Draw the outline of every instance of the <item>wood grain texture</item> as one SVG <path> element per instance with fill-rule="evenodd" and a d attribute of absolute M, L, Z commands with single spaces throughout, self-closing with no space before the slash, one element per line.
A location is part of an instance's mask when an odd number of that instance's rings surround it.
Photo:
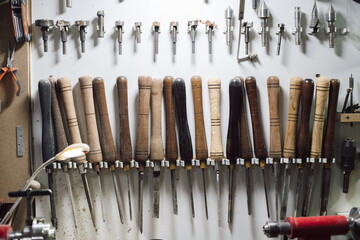
<path fill-rule="evenodd" d="M 115 143 L 112 132 L 110 122 L 107 105 L 104 81 L 101 77 L 97 77 L 92 80 L 93 89 L 93 93 L 96 112 L 97 117 L 98 117 L 100 141 L 103 161 L 113 163 L 117 160 Z"/>
<path fill-rule="evenodd" d="M 162 79 L 156 78 L 152 78 L 151 101 L 151 131 L 150 154 L 150 160 L 156 162 L 161 162 L 164 158 L 164 150 L 162 136 L 162 100 L 163 84 Z"/>
<path fill-rule="evenodd" d="M 209 98 L 210 104 L 211 126 L 211 135 L 210 154 L 210 158 L 216 161 L 220 161 L 224 157 L 224 153 L 222 140 L 221 121 L 221 80 L 218 78 L 210 78 L 208 82 Z"/>
<path fill-rule="evenodd" d="M 314 120 L 312 135 L 310 155 L 311 158 L 317 158 L 321 157 L 322 146 L 323 140 L 324 127 L 326 107 L 327 105 L 329 93 L 330 81 L 327 77 L 321 76 L 316 80 L 316 94 Z"/>
<path fill-rule="evenodd" d="M 290 80 L 289 103 L 288 110 L 288 114 L 287 127 L 285 137 L 283 152 L 283 156 L 286 158 L 295 158 L 296 152 L 296 143 L 298 116 L 300 105 L 301 93 L 302 89 L 303 79 L 299 77 L 292 77 Z"/>

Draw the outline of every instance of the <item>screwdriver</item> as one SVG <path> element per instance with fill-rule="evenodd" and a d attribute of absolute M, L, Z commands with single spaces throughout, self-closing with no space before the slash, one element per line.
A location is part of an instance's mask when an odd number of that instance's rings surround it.
<path fill-rule="evenodd" d="M 356 157 L 356 142 L 354 139 L 348 138 L 343 141 L 342 145 L 341 154 L 341 168 L 343 172 L 343 193 L 348 193 L 349 184 L 350 176 L 351 171 L 355 169 L 355 166 L 354 161 Z"/>

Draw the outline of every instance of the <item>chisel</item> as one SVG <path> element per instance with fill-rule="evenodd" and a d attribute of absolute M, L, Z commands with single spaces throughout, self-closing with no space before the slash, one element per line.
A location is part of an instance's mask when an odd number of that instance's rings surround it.
<path fill-rule="evenodd" d="M 317 161 L 321 156 L 324 128 L 325 114 L 329 93 L 330 81 L 327 77 L 321 76 L 317 78 L 316 85 L 316 98 L 313 129 L 312 130 L 312 135 L 310 155 L 309 163 L 307 163 L 305 183 L 303 204 L 302 209 L 302 216 L 307 216 L 309 210 L 315 184 L 314 181 L 315 170 L 317 167 Z"/>
<path fill-rule="evenodd" d="M 299 205 L 301 201 L 301 195 L 303 183 L 304 165 L 309 153 L 310 119 L 310 115 L 313 97 L 314 88 L 314 84 L 313 80 L 309 79 L 305 79 L 302 85 L 301 94 L 301 115 L 299 132 L 296 145 L 296 158 L 300 160 L 298 160 L 298 167 L 297 180 L 295 194 L 294 217 L 297 217 L 297 212 L 300 207 Z"/>
<path fill-rule="evenodd" d="M 44 79 L 39 81 L 38 86 L 40 102 L 42 119 L 42 152 L 43 162 L 45 162 L 49 159 L 55 156 L 55 141 L 54 136 L 52 119 L 51 112 L 51 84 L 48 79 Z M 50 203 L 51 221 L 54 227 L 57 228 L 57 221 L 55 205 L 55 195 L 54 186 L 53 182 L 54 178 L 53 174 L 54 170 L 50 165 L 46 170 L 48 174 L 48 186 L 52 192 L 50 195 Z"/>
<path fill-rule="evenodd" d="M 195 215 L 194 202 L 193 196 L 191 175 L 193 155 L 193 151 L 191 137 L 188 123 L 186 105 L 186 96 L 185 83 L 183 79 L 179 78 L 174 80 L 172 88 L 173 92 L 175 107 L 176 114 L 177 124 L 179 139 L 180 157 L 184 162 L 187 175 L 189 189 L 191 208 L 192 216 L 194 219 Z"/>
<path fill-rule="evenodd" d="M 128 87 L 127 78 L 123 76 L 117 77 L 117 85 L 119 105 L 120 132 L 119 133 L 120 157 L 120 159 L 123 163 L 123 169 L 126 173 L 127 179 L 127 183 L 129 211 L 130 220 L 132 220 L 132 214 L 131 193 L 130 176 L 131 166 L 131 162 L 133 158 L 132 151 L 132 147 L 130 131 L 129 124 L 128 101 Z"/>
<path fill-rule="evenodd" d="M 221 80 L 218 78 L 210 78 L 208 82 L 209 96 L 210 105 L 211 123 L 211 134 L 210 155 L 210 159 L 215 160 L 215 168 L 214 168 L 216 176 L 216 188 L 218 208 L 218 221 L 219 227 L 221 220 L 221 212 L 220 189 L 220 181 L 221 165 L 221 161 L 224 157 L 224 153 L 222 140 L 221 123 L 220 112 L 221 114 Z"/>
<path fill-rule="evenodd" d="M 138 79 L 138 86 L 139 90 L 138 97 L 138 102 L 137 125 L 136 141 L 135 152 L 135 159 L 139 166 L 139 173 L 138 192 L 139 196 L 138 200 L 139 222 L 139 227 L 141 234 L 143 230 L 143 188 L 144 174 L 146 163 L 149 157 L 149 122 L 150 100 L 152 84 L 152 80 L 151 77 L 145 76 L 140 76 Z"/>
<path fill-rule="evenodd" d="M 95 77 L 92 82 L 94 103 L 96 112 L 97 121 L 101 127 L 99 127 L 99 138 L 101 147 L 102 157 L 103 161 L 107 163 L 110 171 L 111 170 L 117 204 L 121 223 L 124 223 L 124 219 L 121 201 L 120 183 L 117 181 L 115 173 L 117 156 L 116 155 L 116 149 L 114 140 L 111 128 L 106 99 L 104 81 L 101 77 Z"/>
<path fill-rule="evenodd" d="M 102 194 L 103 194 L 100 176 L 100 165 L 99 165 L 102 160 L 102 154 L 100 145 L 99 134 L 97 126 L 95 111 L 94 100 L 93 95 L 92 78 L 88 76 L 79 77 L 79 82 L 80 86 L 85 117 L 87 137 L 87 143 L 91 149 L 87 154 L 87 159 L 92 165 L 94 171 L 96 171 L 98 184 L 100 192 L 100 200 L 102 215 L 102 219 L 105 223 L 105 211 L 104 202 Z"/>
<path fill-rule="evenodd" d="M 289 103 L 288 110 L 288 116 L 287 125 L 284 144 L 283 151 L 283 171 L 284 169 L 283 178 L 283 182 L 281 188 L 281 193 L 280 216 L 280 220 L 285 220 L 286 216 L 289 188 L 291 179 L 292 165 L 290 161 L 295 159 L 296 153 L 296 136 L 298 120 L 298 114 L 300 106 L 301 93 L 302 89 L 303 79 L 299 77 L 292 77 L 290 80 Z"/>
<path fill-rule="evenodd" d="M 160 186 L 161 162 L 164 158 L 164 150 L 162 136 L 162 125 L 161 121 L 162 117 L 161 115 L 162 107 L 162 99 L 163 83 L 160 78 L 152 78 L 151 101 L 151 129 L 150 152 L 150 161 L 154 162 L 154 166 L 153 175 L 154 179 L 153 186 L 153 217 L 159 218 L 160 200 Z"/>
<path fill-rule="evenodd" d="M 241 90 L 240 79 L 235 78 L 230 81 L 229 86 L 229 119 L 227 136 L 226 151 L 227 158 L 230 162 L 229 169 L 229 187 L 228 210 L 228 223 L 232 223 L 233 213 L 234 188 L 235 178 L 234 174 L 236 169 L 236 163 L 239 156 L 240 136 L 239 120 L 240 114 L 239 107 L 241 103 Z"/>
<path fill-rule="evenodd" d="M 69 78 L 61 78 L 57 80 L 57 82 L 62 102 L 69 133 L 69 138 L 68 142 L 72 143 L 82 143 L 80 132 L 77 119 L 76 114 L 73 97 L 71 83 Z M 87 170 L 85 164 L 87 163 L 85 155 L 82 157 L 72 158 L 73 161 L 78 165 L 78 169 L 81 176 L 86 196 L 89 209 L 94 227 L 96 228 L 96 221 L 93 209 L 93 204 L 90 193 L 89 186 L 86 174 Z"/>
<path fill-rule="evenodd" d="M 175 125 L 175 113 L 173 95 L 172 91 L 173 77 L 169 76 L 166 76 L 163 81 L 164 101 L 165 106 L 166 126 L 166 140 L 165 157 L 168 162 L 169 160 L 169 165 L 171 177 L 172 198 L 173 206 L 173 213 L 177 215 L 178 213 L 177 195 L 176 184 L 176 178 L 175 174 L 176 168 L 176 161 L 178 158 L 178 153 L 176 132 Z"/>
<path fill-rule="evenodd" d="M 340 81 L 336 79 L 331 79 L 330 82 L 329 98 L 327 110 L 327 116 L 325 126 L 324 135 L 324 139 L 322 151 L 322 156 L 325 161 L 323 164 L 322 174 L 321 191 L 320 211 L 320 215 L 324 216 L 327 215 L 327 207 L 329 196 L 330 190 L 331 168 L 331 164 L 333 163 L 335 144 L 335 128 L 337 109 L 338 98 L 340 85 Z"/>
<path fill-rule="evenodd" d="M 255 157 L 259 159 L 259 166 L 261 167 L 263 176 L 264 187 L 266 203 L 267 211 L 268 218 L 270 218 L 270 213 L 268 197 L 267 174 L 265 170 L 266 164 L 267 151 L 265 143 L 264 136 L 261 124 L 261 120 L 259 106 L 259 101 L 256 83 L 256 79 L 253 77 L 247 77 L 245 81 L 246 88 L 251 116 L 253 136 L 254 147 Z"/>

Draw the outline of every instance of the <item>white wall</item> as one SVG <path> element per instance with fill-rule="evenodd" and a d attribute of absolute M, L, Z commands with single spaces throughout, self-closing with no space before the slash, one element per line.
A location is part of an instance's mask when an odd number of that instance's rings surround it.
<path fill-rule="evenodd" d="M 116 99 L 116 77 L 122 75 L 127 77 L 129 82 L 129 104 L 131 132 L 134 147 L 135 141 L 137 79 L 140 74 L 161 78 L 167 75 L 184 78 L 187 85 L 187 100 L 190 128 L 194 143 L 194 128 L 192 98 L 190 80 L 192 75 L 200 75 L 203 79 L 203 93 L 205 121 L 208 145 L 210 142 L 210 118 L 207 83 L 208 78 L 216 76 L 222 79 L 222 119 L 223 141 L 225 147 L 228 117 L 228 83 L 231 78 L 238 75 L 245 77 L 252 75 L 256 77 L 261 99 L 262 120 L 266 139 L 269 147 L 268 104 L 266 82 L 268 76 L 277 75 L 281 82 L 281 123 L 284 137 L 286 127 L 289 81 L 292 76 L 315 79 L 316 73 L 341 80 L 341 84 L 338 111 L 342 106 L 350 73 L 355 77 L 354 102 L 359 102 L 360 55 L 358 51 L 351 43 L 349 37 L 336 35 L 335 49 L 328 49 L 328 39 L 324 32 L 324 14 L 332 3 L 337 13 L 337 28 L 345 27 L 347 11 L 347 0 L 317 1 L 322 27 L 319 38 L 307 35 L 313 1 L 266 1 L 271 13 L 269 47 L 266 49 L 261 47 L 260 36 L 253 31 L 251 35 L 250 52 L 259 54 L 259 61 L 255 63 L 246 62 L 236 63 L 236 50 L 238 30 L 238 21 L 235 22 L 233 48 L 231 53 L 227 48 L 223 31 L 225 27 L 224 11 L 230 5 L 237 17 L 238 1 L 196 0 L 171 1 L 157 0 L 114 1 L 73 0 L 73 9 L 65 8 L 65 0 L 58 1 L 32 0 L 33 33 L 32 52 L 32 68 L 34 112 L 34 152 L 36 161 L 41 163 L 41 116 L 38 97 L 37 81 L 51 75 L 57 78 L 66 76 L 72 79 L 77 106 L 81 107 L 81 101 L 78 77 L 83 75 L 100 76 L 105 79 L 108 105 L 114 137 L 118 139 L 118 121 Z M 57 211 L 59 220 L 58 239 L 204 239 L 266 239 L 262 232 L 262 227 L 267 220 L 266 210 L 260 168 L 254 167 L 252 171 L 253 216 L 247 216 L 244 169 L 240 167 L 237 173 L 234 219 L 232 226 L 227 225 L 228 172 L 223 170 L 221 201 L 222 205 L 221 227 L 218 223 L 214 172 L 210 167 L 207 171 L 207 189 L 209 208 L 209 220 L 205 219 L 200 170 L 196 171 L 194 183 L 196 218 L 192 220 L 186 180 L 184 170 L 180 170 L 178 186 L 179 216 L 172 215 L 170 175 L 166 168 L 162 175 L 160 219 L 152 219 L 152 173 L 145 182 L 144 191 L 144 233 L 139 235 L 137 223 L 137 170 L 132 171 L 132 193 L 133 221 L 129 220 L 126 192 L 126 178 L 124 174 L 120 174 L 126 221 L 124 225 L 120 224 L 110 173 L 102 171 L 102 178 L 106 208 L 106 223 L 101 222 L 99 195 L 94 193 L 96 215 L 99 228 L 96 233 L 90 219 L 80 177 L 75 171 L 72 175 L 75 204 L 79 226 L 76 233 L 73 227 L 73 221 L 63 173 L 59 172 L 56 176 L 57 188 Z M 44 53 L 40 30 L 34 24 L 35 20 L 41 18 L 57 20 L 64 19 L 74 24 L 75 20 L 90 20 L 91 25 L 86 36 L 86 53 L 81 54 L 78 33 L 73 26 L 68 38 L 68 55 L 62 55 L 59 31 L 55 30 L 49 34 L 49 53 Z M 358 179 L 360 172 L 357 159 L 357 170 L 352 173 L 350 191 L 347 195 L 342 194 L 342 177 L 338 159 L 333 171 L 329 208 L 331 214 L 348 211 L 359 203 L 359 198 L 355 192 L 360 186 Z M 196 54 L 191 55 L 191 43 L 187 28 L 187 21 L 196 19 L 215 21 L 218 27 L 213 40 L 213 57 L 208 56 L 207 37 L 204 24 L 199 26 L 196 41 Z M 291 32 L 294 25 L 294 16 L 293 11 L 295 6 L 300 6 L 302 13 L 302 46 L 296 46 Z M 355 124 L 352 128 L 344 124 L 338 124 L 337 129 L 336 145 L 338 149 L 344 137 L 355 137 L 359 143 L 359 125 Z M 180 21 L 176 58 L 172 60 L 170 35 L 168 31 L 170 21 Z M 125 21 L 125 28 L 122 57 L 117 54 L 117 45 L 114 23 L 117 19 Z M 151 33 L 151 23 L 160 20 L 161 26 L 159 53 L 155 62 L 153 58 L 153 37 Z M 106 31 L 104 40 L 97 38 L 96 25 L 96 14 L 97 10 L 104 10 Z M 276 55 L 277 36 L 275 32 L 279 22 L 285 23 L 286 31 L 281 50 L 280 57 Z M 254 30 L 258 31 L 261 22 L 251 7 L 251 1 L 246 1 L 245 21 L 254 21 Z M 135 21 L 141 21 L 143 25 L 142 41 L 135 51 L 132 27 Z M 44 197 L 38 207 L 38 216 L 46 216 L 49 220 L 48 200 Z M 93 192 L 98 191 L 95 174 L 90 172 L 88 176 Z M 273 180 L 271 180 L 271 210 L 274 217 L 274 202 Z M 320 201 L 315 200 L 310 213 L 317 214 Z M 244 54 L 244 44 L 242 35 L 241 53 Z M 287 212 L 292 214 L 292 202 Z M 78 117 L 83 118 L 80 107 Z M 45 176 L 40 180 L 46 185 Z M 315 196 L 319 199 L 319 187 Z M 86 128 L 81 120 L 82 130 Z"/>

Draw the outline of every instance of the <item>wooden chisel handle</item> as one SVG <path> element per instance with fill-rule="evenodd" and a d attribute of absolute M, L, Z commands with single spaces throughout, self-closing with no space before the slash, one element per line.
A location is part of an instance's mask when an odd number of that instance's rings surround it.
<path fill-rule="evenodd" d="M 120 160 L 125 163 L 124 170 L 126 171 L 131 169 L 129 164 L 132 159 L 132 147 L 130 131 L 129 123 L 128 104 L 128 88 L 127 77 L 121 76 L 117 78 L 117 85 L 119 105 L 120 132 L 119 140 L 120 144 Z"/>
<path fill-rule="evenodd" d="M 44 162 L 56 155 L 55 154 L 55 147 L 53 127 L 52 123 L 51 110 L 51 84 L 49 80 L 48 79 L 39 81 L 38 86 L 42 118 L 42 150 L 43 162 Z"/>
<path fill-rule="evenodd" d="M 112 164 L 117 160 L 116 153 L 116 149 L 114 140 L 111 128 L 109 117 L 107 106 L 105 90 L 104 81 L 101 77 L 97 77 L 92 80 L 94 102 L 100 128 L 99 129 L 100 142 L 101 146 L 103 161 L 108 162 Z"/>
<path fill-rule="evenodd" d="M 302 85 L 301 111 L 301 116 L 299 134 L 296 151 L 297 151 L 296 156 L 298 158 L 304 159 L 308 157 L 309 149 L 309 137 L 310 127 L 309 129 L 310 123 L 309 124 L 310 119 L 310 115 L 313 97 L 314 87 L 314 83 L 312 79 L 305 79 Z"/>
<path fill-rule="evenodd" d="M 200 76 L 193 76 L 191 79 L 192 90 L 194 110 L 195 132 L 195 145 L 196 159 L 200 160 L 202 162 L 201 166 L 203 169 L 206 165 L 204 161 L 206 161 L 208 157 L 208 150 L 205 130 L 203 110 L 202 91 L 202 80 Z"/>
<path fill-rule="evenodd" d="M 138 79 L 138 85 L 139 89 L 138 98 L 138 114 L 136 142 L 135 153 L 135 160 L 140 163 L 140 167 L 139 171 L 144 171 L 145 162 L 149 157 L 149 122 L 150 100 L 152 84 L 152 80 L 151 77 L 145 76 L 140 76 Z"/>
<path fill-rule="evenodd" d="M 263 131 L 260 120 L 259 102 L 257 88 L 256 81 L 254 77 L 247 77 L 245 81 L 246 88 L 248 99 L 251 116 L 252 124 L 254 148 L 255 156 L 260 160 L 261 164 L 264 164 L 264 162 L 267 156 L 267 151 L 265 143 Z"/>
<path fill-rule="evenodd" d="M 94 101 L 93 95 L 92 78 L 89 76 L 83 76 L 79 77 L 79 81 L 84 109 L 86 125 L 87 135 L 87 140 L 90 150 L 87 154 L 87 158 L 89 162 L 96 165 L 102 161 L 102 154 L 100 145 L 98 129 L 96 119 Z"/>
<path fill-rule="evenodd" d="M 178 154 L 177 141 L 175 125 L 175 112 L 173 95 L 172 88 L 173 81 L 173 77 L 169 76 L 166 76 L 163 81 L 164 101 L 165 106 L 166 126 L 166 159 L 170 162 L 174 163 L 178 158 Z"/>
<path fill-rule="evenodd" d="M 299 77 L 292 77 L 290 80 L 289 104 L 288 111 L 288 117 L 287 126 L 284 144 L 283 152 L 283 156 L 286 158 L 295 158 L 296 152 L 296 134 L 298 117 L 298 113 L 300 106 L 300 102 L 303 80 L 303 79 Z"/>
<path fill-rule="evenodd" d="M 279 78 L 276 76 L 272 76 L 267 79 L 268 97 L 269 106 L 270 128 L 270 146 L 269 157 L 275 158 L 278 159 L 282 157 L 282 148 L 280 131 L 279 108 L 279 101 L 280 89 Z"/>
<path fill-rule="evenodd" d="M 151 131 L 150 154 L 150 160 L 156 162 L 161 162 L 164 158 L 164 152 L 162 136 L 162 118 L 161 114 L 162 108 L 162 99 L 163 83 L 161 79 L 157 78 L 152 78 L 151 101 Z"/>
<path fill-rule="evenodd" d="M 64 108 L 65 116 L 69 132 L 70 141 L 69 141 L 71 144 L 76 143 L 82 143 L 80 132 L 77 119 L 74 103 L 72 91 L 71 83 L 69 78 L 61 78 L 57 80 L 58 87 L 59 85 L 59 90 Z M 83 157 L 81 157 L 73 158 L 72 160 L 78 164 L 82 164 L 86 163 L 86 159 L 84 155 Z"/>
<path fill-rule="evenodd" d="M 312 136 L 310 156 L 312 158 L 320 158 L 321 156 L 322 145 L 324 125 L 326 108 L 329 94 L 330 81 L 327 77 L 321 76 L 316 80 L 316 98 L 314 118 L 314 123 L 312 132 Z"/>
<path fill-rule="evenodd" d="M 210 154 L 210 158 L 216 161 L 220 161 L 224 157 L 224 153 L 222 141 L 221 122 L 220 114 L 221 112 L 221 80 L 218 78 L 212 78 L 208 80 L 209 97 L 210 103 L 211 125 L 211 137 Z"/>
<path fill-rule="evenodd" d="M 193 152 L 191 136 L 189 128 L 187 116 L 186 101 L 186 94 L 185 83 L 183 79 L 179 78 L 174 80 L 172 89 L 173 91 L 176 115 L 178 130 L 179 139 L 180 157 L 184 160 L 185 164 L 185 169 L 188 170 L 192 168 L 191 162 L 193 158 Z"/>

